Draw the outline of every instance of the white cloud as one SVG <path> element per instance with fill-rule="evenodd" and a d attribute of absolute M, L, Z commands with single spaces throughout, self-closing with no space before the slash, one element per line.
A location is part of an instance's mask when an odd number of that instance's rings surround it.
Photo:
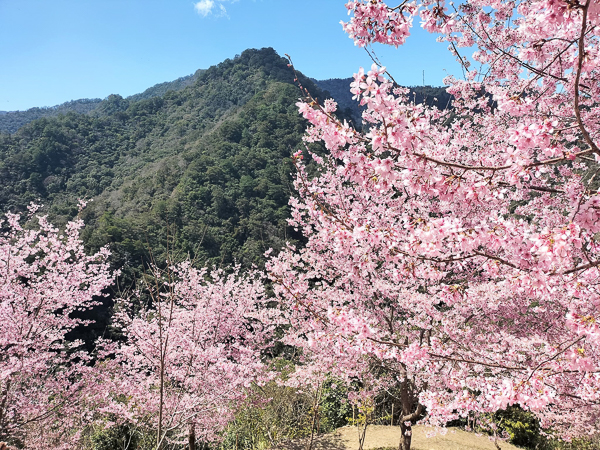
<path fill-rule="evenodd" d="M 201 0 L 195 4 L 194 7 L 198 13 L 204 17 L 208 16 L 212 11 L 215 5 L 215 1 L 213 0 Z"/>
<path fill-rule="evenodd" d="M 194 4 L 195 9 L 201 16 L 206 17 L 209 15 L 213 15 L 219 17 L 227 16 L 227 12 L 226 8 L 223 4 L 223 2 L 228 0 L 201 0 Z M 236 2 L 239 0 L 230 0 L 231 4 Z"/>

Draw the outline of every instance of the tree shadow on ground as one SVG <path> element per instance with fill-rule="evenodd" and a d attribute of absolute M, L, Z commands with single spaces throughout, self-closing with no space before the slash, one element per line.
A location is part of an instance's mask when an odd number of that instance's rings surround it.
<path fill-rule="evenodd" d="M 346 450 L 345 442 L 340 441 L 338 434 L 334 433 L 335 434 L 330 434 L 315 436 L 312 448 L 314 450 Z M 309 438 L 291 441 L 281 443 L 271 449 L 272 450 L 305 450 L 308 448 Z"/>

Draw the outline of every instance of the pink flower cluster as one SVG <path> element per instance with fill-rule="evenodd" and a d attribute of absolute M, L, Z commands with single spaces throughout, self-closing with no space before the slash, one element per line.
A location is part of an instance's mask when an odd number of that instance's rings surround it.
<path fill-rule="evenodd" d="M 600 52 L 597 1 L 527 0 L 516 2 L 469 0 L 456 4 L 434 1 L 403 2 L 397 7 L 377 0 L 348 2 L 347 7 L 353 18 L 343 27 L 359 47 L 376 42 L 401 46 L 409 32 L 412 18 L 420 15 L 423 28 L 441 35 L 465 67 L 466 79 L 447 78 L 448 90 L 454 97 L 452 111 L 412 104 L 404 91 L 385 77 L 385 68 L 374 65 L 367 74 L 360 68 L 349 88 L 357 102 L 365 106 L 362 132 L 334 118 L 331 102 L 324 108 L 315 103 L 299 102 L 300 113 L 310 122 L 306 142 L 323 142 L 330 154 L 313 160 L 321 167 L 314 179 L 308 176 L 302 161 L 297 161 L 297 198 L 292 200 L 292 225 L 302 230 L 308 240 L 305 250 L 287 249 L 269 263 L 269 270 L 291 330 L 285 342 L 306 349 L 306 370 L 319 375 L 331 370 L 342 379 L 360 378 L 373 387 L 401 386 L 408 399 L 402 414 L 409 425 L 423 418 L 436 425 L 473 412 L 490 412 L 514 403 L 532 411 L 565 439 L 599 430 L 600 352 L 598 337 L 600 274 L 600 214 L 598 185 L 600 152 Z M 476 48 L 469 65 L 460 51 Z"/>
<path fill-rule="evenodd" d="M 74 317 L 73 313 L 90 309 L 103 294 L 103 290 L 112 283 L 114 275 L 109 272 L 107 261 L 108 252 L 105 248 L 90 257 L 86 255 L 79 237 L 82 221 L 69 222 L 63 234 L 49 223 L 44 215 L 35 218 L 35 227 L 22 228 L 19 215 L 8 214 L 5 221 L 0 221 L 0 272 L 0 437 L 27 444 L 27 448 L 71 448 L 76 438 L 70 430 L 83 429 L 90 417 L 80 412 L 82 393 L 86 386 L 85 379 L 92 370 L 88 365 L 89 357 L 81 348 L 82 342 L 65 340 L 66 335 L 76 327 L 86 325 L 86 321 Z M 34 206 L 29 209 L 32 214 L 38 209 Z"/>
<path fill-rule="evenodd" d="M 95 354 L 88 354 L 80 342 L 67 339 L 67 334 L 77 327 L 90 324 L 73 314 L 95 306 L 116 275 L 109 272 L 107 248 L 88 257 L 78 234 L 83 224 L 80 220 L 68 223 L 62 232 L 50 224 L 44 216 L 37 216 L 34 226 L 22 227 L 19 216 L 8 214 L 0 226 L 0 273 L 0 436 L 20 448 L 69 449 L 80 448 L 86 429 L 122 424 L 157 435 L 157 446 L 178 441 L 193 428 L 196 439 L 204 441 L 218 440 L 251 383 L 261 383 L 269 378 L 260 353 L 270 341 L 274 321 L 265 305 L 263 278 L 256 272 L 241 274 L 238 266 L 228 274 L 221 270 L 194 269 L 189 262 L 161 271 L 156 268 L 146 277 L 144 287 L 118 302 L 113 324 L 121 329 L 124 337 L 120 342 L 99 340 Z M 130 308 L 146 304 L 145 308 L 133 314 Z"/>

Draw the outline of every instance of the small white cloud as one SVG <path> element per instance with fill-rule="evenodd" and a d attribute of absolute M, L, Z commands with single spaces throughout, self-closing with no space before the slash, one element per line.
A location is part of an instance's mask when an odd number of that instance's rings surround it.
<path fill-rule="evenodd" d="M 198 13 L 204 17 L 208 16 L 212 11 L 215 6 L 215 1 L 213 0 L 200 0 L 199 2 L 195 3 L 194 7 Z"/>
<path fill-rule="evenodd" d="M 194 4 L 194 7 L 198 13 L 204 17 L 206 17 L 209 15 L 213 15 L 216 17 L 228 17 L 227 10 L 223 3 L 227 1 L 231 3 L 236 3 L 238 0 L 200 0 Z"/>

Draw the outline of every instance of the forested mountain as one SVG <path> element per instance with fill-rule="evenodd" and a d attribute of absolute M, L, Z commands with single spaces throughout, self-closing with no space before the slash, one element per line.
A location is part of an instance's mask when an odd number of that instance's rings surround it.
<path fill-rule="evenodd" d="M 194 83 L 178 91 L 169 91 L 161 96 L 137 101 L 113 95 L 101 103 L 93 115 L 70 113 L 57 117 L 39 119 L 21 128 L 17 133 L 0 135 L 0 210 L 22 210 L 31 201 L 41 202 L 56 222 L 77 215 L 77 198 L 94 199 L 82 214 L 86 222 L 85 242 L 92 249 L 109 244 L 113 253 L 115 265 L 135 272 L 150 259 L 150 250 L 157 261 L 164 261 L 167 238 L 172 250 L 210 264 L 238 262 L 247 265 L 261 262 L 264 251 L 294 237 L 286 222 L 292 168 L 289 156 L 298 147 L 306 125 L 297 112 L 298 89 L 293 83 L 294 73 L 273 49 L 247 50 L 238 57 L 197 73 Z M 305 78 L 302 83 L 319 96 L 318 88 Z"/>
<path fill-rule="evenodd" d="M 181 257 L 185 254 L 207 264 L 262 264 L 264 252 L 296 237 L 295 232 L 287 226 L 288 199 L 292 191 L 290 174 L 293 170 L 290 156 L 299 146 L 306 124 L 299 116 L 295 104 L 300 94 L 286 61 L 269 48 L 247 51 L 218 65 L 172 82 L 160 84 L 127 99 L 115 94 L 102 101 L 86 100 L 51 108 L 53 117 L 42 117 L 20 128 L 15 134 L 0 134 L 0 209 L 22 211 L 31 202 L 41 202 L 54 221 L 63 222 L 77 214 L 77 198 L 94 199 L 82 213 L 86 222 L 85 241 L 91 250 L 110 244 L 116 267 L 124 267 L 131 277 L 152 258 L 164 262 L 167 245 Z M 342 109 L 352 108 L 355 122 L 359 111 L 348 90 L 350 79 L 316 82 L 338 100 Z M 444 101 L 447 94 L 440 89 L 416 90 L 415 99 L 436 97 Z M 316 84 L 300 75 L 302 84 L 321 100 L 327 95 Z M 84 107 L 88 110 L 63 113 L 69 107 Z"/>

